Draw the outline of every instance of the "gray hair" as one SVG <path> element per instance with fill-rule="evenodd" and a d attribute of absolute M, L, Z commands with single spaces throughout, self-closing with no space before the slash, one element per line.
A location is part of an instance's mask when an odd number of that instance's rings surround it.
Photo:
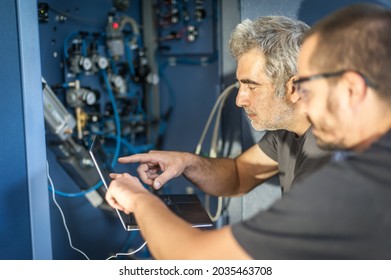
<path fill-rule="evenodd" d="M 236 60 L 243 54 L 254 48 L 260 49 L 264 54 L 266 58 L 265 73 L 273 81 L 275 88 L 276 96 L 281 97 L 285 96 L 285 85 L 291 77 L 297 73 L 297 60 L 300 48 L 303 41 L 304 33 L 309 30 L 309 26 L 303 22 L 282 16 L 265 16 L 252 21 L 247 19 L 238 24 L 234 31 L 231 33 L 231 37 L 229 43 L 231 53 Z"/>

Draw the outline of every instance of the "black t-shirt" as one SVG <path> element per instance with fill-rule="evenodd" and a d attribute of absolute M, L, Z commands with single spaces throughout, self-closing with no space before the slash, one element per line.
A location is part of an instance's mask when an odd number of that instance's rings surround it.
<path fill-rule="evenodd" d="M 320 149 L 317 145 L 311 129 L 309 128 L 302 136 L 298 137 L 295 133 L 284 130 L 268 131 L 258 143 L 259 146 L 263 152 L 278 163 L 280 184 L 284 192 L 289 191 L 293 182 L 298 181 L 317 170 L 321 166 L 330 160 L 331 153 L 328 151 Z"/>
<path fill-rule="evenodd" d="M 293 189 L 266 211 L 259 213 L 252 218 L 232 226 L 233 234 L 241 246 L 255 259 L 391 259 L 391 131 L 365 151 L 359 154 L 352 153 L 342 160 L 330 162 L 295 186 Z"/>

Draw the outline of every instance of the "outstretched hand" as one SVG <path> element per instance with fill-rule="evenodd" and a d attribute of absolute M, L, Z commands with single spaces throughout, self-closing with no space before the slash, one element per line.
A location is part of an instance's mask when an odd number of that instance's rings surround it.
<path fill-rule="evenodd" d="M 146 184 L 151 186 L 155 189 L 159 189 L 170 180 L 181 175 L 184 171 L 186 167 L 185 158 L 185 153 L 178 152 L 164 151 L 150 151 L 149 153 L 137 154 L 125 157 L 122 157 L 117 160 L 121 163 L 140 163 L 139 168 L 138 166 L 137 171 L 142 181 Z"/>

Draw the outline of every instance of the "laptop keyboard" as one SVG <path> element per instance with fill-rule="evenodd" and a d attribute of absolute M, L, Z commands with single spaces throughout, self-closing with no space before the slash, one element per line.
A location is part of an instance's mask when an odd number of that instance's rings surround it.
<path fill-rule="evenodd" d="M 190 223 L 197 224 L 204 224 L 208 226 L 213 223 L 210 222 L 206 212 L 203 212 L 202 206 L 199 202 L 198 197 L 185 195 L 168 195 L 159 195 L 161 200 L 169 209 L 180 217 L 186 220 Z M 139 230 L 134 216 L 132 213 L 128 215 L 123 212 L 120 212 L 124 222 L 128 230 Z"/>
<path fill-rule="evenodd" d="M 165 195 L 160 197 L 163 202 L 167 205 L 172 205 L 173 203 L 170 197 L 171 196 Z"/>
<path fill-rule="evenodd" d="M 135 217 L 132 213 L 130 214 L 125 214 L 124 212 L 120 212 L 120 214 L 122 217 L 126 225 L 137 225 Z M 175 204 L 171 199 L 169 195 L 164 195 L 160 196 L 161 199 L 164 203 L 169 208 L 173 211 L 177 210 Z"/>
<path fill-rule="evenodd" d="M 126 224 L 136 224 L 135 216 L 131 213 L 132 214 L 125 214 L 124 212 L 120 211 L 120 215 L 122 216 L 123 220 L 125 223 Z"/>

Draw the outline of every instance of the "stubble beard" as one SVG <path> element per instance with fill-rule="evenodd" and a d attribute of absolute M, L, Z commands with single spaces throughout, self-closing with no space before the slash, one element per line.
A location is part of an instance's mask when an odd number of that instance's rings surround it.
<path fill-rule="evenodd" d="M 255 120 L 251 120 L 251 124 L 254 129 L 258 131 L 269 130 L 267 131 L 281 130 L 279 129 L 290 130 L 293 126 L 295 121 L 293 105 L 292 107 L 288 106 L 280 106 L 282 107 L 275 111 L 279 112 L 269 116 L 265 116 L 265 118 L 259 122 Z"/>

